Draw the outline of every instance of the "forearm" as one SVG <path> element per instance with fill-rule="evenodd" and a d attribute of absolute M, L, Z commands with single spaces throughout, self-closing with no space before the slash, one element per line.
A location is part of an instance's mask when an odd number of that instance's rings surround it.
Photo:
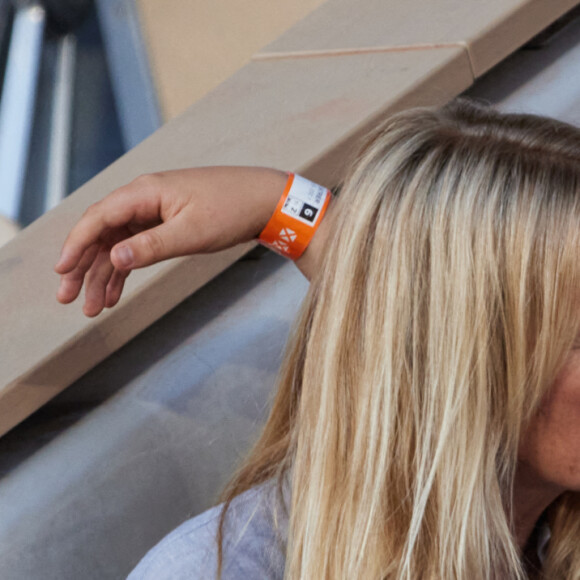
<path fill-rule="evenodd" d="M 54 271 L 61 276 L 57 299 L 64 304 L 74 301 L 85 284 L 85 315 L 94 317 L 106 307 L 112 308 L 120 299 L 125 280 L 133 269 L 142 268 L 174 257 L 219 251 L 257 238 L 270 220 L 285 189 L 288 177 L 285 172 L 267 168 L 223 166 L 175 170 L 144 175 L 112 192 L 100 201 L 91 205 L 68 234 Z M 310 280 L 324 250 L 326 226 L 325 217 L 305 253 L 295 262 L 297 266 Z"/>
<path fill-rule="evenodd" d="M 240 218 L 246 220 L 252 237 L 257 237 L 264 228 L 274 212 L 288 179 L 288 173 L 274 169 L 255 167 L 218 167 L 206 168 L 209 177 L 217 187 L 236 188 L 237 194 L 248 200 L 247 213 Z M 296 259 L 295 264 L 306 278 L 310 280 L 317 269 L 323 254 L 329 227 L 329 221 L 332 205 L 332 199 L 327 211 L 309 245 L 300 258 Z"/>

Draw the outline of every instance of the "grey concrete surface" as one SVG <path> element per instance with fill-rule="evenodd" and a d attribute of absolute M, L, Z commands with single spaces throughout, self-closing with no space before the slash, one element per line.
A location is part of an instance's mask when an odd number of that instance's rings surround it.
<path fill-rule="evenodd" d="M 188 517 L 212 505 L 233 468 L 246 453 L 265 418 L 287 332 L 308 284 L 293 265 L 270 253 L 259 260 L 243 260 L 179 306 L 68 389 L 0 441 L 0 577 L 4 580 L 42 580 L 123 578 L 151 545 Z"/>

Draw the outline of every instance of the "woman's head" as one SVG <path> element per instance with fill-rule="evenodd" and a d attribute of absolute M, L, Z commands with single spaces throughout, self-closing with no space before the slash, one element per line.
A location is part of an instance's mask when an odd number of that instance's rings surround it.
<path fill-rule="evenodd" d="M 328 253 L 319 276 L 314 280 L 288 351 L 273 412 L 256 450 L 232 488 L 234 494 L 265 477 L 288 470 L 292 475 L 292 507 L 286 578 L 488 578 L 519 577 L 519 555 L 512 534 L 513 485 L 520 456 L 532 463 L 541 459 L 531 451 L 539 408 L 546 408 L 556 376 L 561 377 L 580 326 L 580 131 L 555 121 L 524 115 L 505 115 L 461 100 L 442 108 L 412 109 L 391 117 L 367 139 L 344 184 L 335 208 Z M 549 565 L 556 575 L 580 565 L 569 541 L 580 529 L 566 517 L 578 500 L 567 497 L 556 517 L 553 544 L 561 549 Z"/>
<path fill-rule="evenodd" d="M 580 130 L 552 120 L 526 115 L 505 115 L 460 99 L 439 110 L 417 109 L 398 114 L 375 131 L 364 145 L 342 192 L 325 272 L 317 282 L 320 288 L 318 314 L 335 336 L 350 339 L 347 328 L 355 319 L 359 326 L 357 339 L 365 369 L 387 363 L 415 388 L 406 390 L 401 395 L 414 397 L 410 403 L 422 405 L 421 423 L 426 420 L 425 409 L 447 411 L 446 403 L 484 405 L 487 428 L 502 433 L 501 450 L 512 454 L 538 431 L 537 423 L 543 423 L 543 435 L 547 435 L 547 416 L 537 420 L 536 414 L 566 399 L 569 413 L 579 406 L 573 401 L 577 353 L 580 345 Z M 580 462 L 565 483 L 580 491 Z M 574 450 L 580 454 L 578 435 Z M 481 416 L 473 407 L 474 421 Z M 434 435 L 441 441 L 441 429 Z M 415 427 L 426 427 L 416 420 Z"/>

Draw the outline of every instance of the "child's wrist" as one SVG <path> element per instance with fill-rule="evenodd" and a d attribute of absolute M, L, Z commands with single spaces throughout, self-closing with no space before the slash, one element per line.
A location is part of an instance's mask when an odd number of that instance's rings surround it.
<path fill-rule="evenodd" d="M 297 260 L 307 248 L 323 218 L 331 197 L 330 191 L 325 188 L 298 175 L 289 173 L 285 188 L 272 215 L 258 237 L 260 243 L 278 253 L 293 260 Z"/>

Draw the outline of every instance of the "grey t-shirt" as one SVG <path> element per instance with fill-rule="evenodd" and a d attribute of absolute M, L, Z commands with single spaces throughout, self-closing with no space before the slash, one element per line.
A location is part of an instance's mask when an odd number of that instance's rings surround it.
<path fill-rule="evenodd" d="M 280 532 L 275 530 L 272 507 L 280 504 L 276 502 L 276 488 L 274 484 L 267 483 L 247 491 L 234 499 L 226 517 L 224 533 L 225 538 L 222 580 L 256 579 L 265 580 L 282 580 L 284 575 L 287 520 L 282 509 L 276 509 Z M 197 579 L 210 580 L 217 577 L 217 547 L 216 538 L 222 503 L 180 525 L 149 551 L 126 580 L 190 580 Z"/>
<path fill-rule="evenodd" d="M 288 520 L 277 499 L 275 485 L 269 482 L 244 493 L 234 499 L 229 510 L 224 531 L 225 538 L 222 580 L 256 579 L 263 580 L 282 580 L 284 575 Z M 217 550 L 216 535 L 222 506 L 221 504 L 187 521 L 173 531 L 149 551 L 126 580 L 211 580 L 217 577 Z M 543 564 L 551 530 L 544 524 L 540 527 L 537 539 L 538 559 Z M 276 506 L 279 528 L 278 534 L 273 519 L 273 506 Z M 289 494 L 287 486 L 284 492 L 284 504 L 288 506 Z"/>

